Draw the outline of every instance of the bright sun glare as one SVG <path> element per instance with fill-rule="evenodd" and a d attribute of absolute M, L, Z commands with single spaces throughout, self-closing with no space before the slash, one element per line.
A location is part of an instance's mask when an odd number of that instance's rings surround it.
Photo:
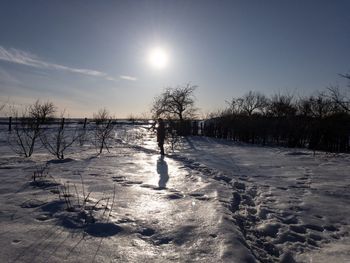
<path fill-rule="evenodd" d="M 151 66 L 156 69 L 161 69 L 165 68 L 168 64 L 168 54 L 164 49 L 160 47 L 155 47 L 157 48 L 153 48 L 149 53 L 149 55 L 148 59 Z"/>

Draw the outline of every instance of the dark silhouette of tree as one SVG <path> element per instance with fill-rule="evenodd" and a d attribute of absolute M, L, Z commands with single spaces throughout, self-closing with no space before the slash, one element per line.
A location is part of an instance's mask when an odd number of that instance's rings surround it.
<path fill-rule="evenodd" d="M 297 111 L 297 115 L 305 117 L 311 117 L 312 115 L 312 103 L 308 97 L 303 97 L 305 98 L 300 98 L 297 103 L 296 106 Z"/>
<path fill-rule="evenodd" d="M 268 113 L 272 116 L 279 117 L 294 116 L 297 110 L 294 104 L 293 103 L 293 96 L 291 95 L 285 95 L 277 94 L 273 96 L 272 96 L 268 109 Z"/>
<path fill-rule="evenodd" d="M 342 92 L 337 86 L 333 86 L 328 88 L 329 96 L 330 98 L 336 106 L 340 108 L 341 110 L 349 113 L 350 111 L 350 97 L 344 92 L 346 91 Z"/>
<path fill-rule="evenodd" d="M 268 99 L 262 94 L 258 92 L 250 91 L 242 97 L 237 100 L 238 105 L 239 103 L 239 108 L 243 114 L 250 116 L 254 113 L 259 111 L 263 113 L 265 108 L 268 104 Z"/>
<path fill-rule="evenodd" d="M 343 111 L 349 113 L 350 111 L 350 96 L 349 92 L 344 91 L 346 90 L 341 91 L 338 86 L 332 86 L 328 88 L 329 97 L 338 108 L 339 106 L 339 109 L 337 110 Z M 348 80 L 350 80 L 350 75 L 349 73 L 347 74 L 340 74 L 340 76 Z M 350 88 L 350 83 L 349 81 L 348 87 Z"/>
<path fill-rule="evenodd" d="M 194 105 L 195 103 L 194 92 L 197 86 L 189 84 L 182 87 L 170 88 L 165 89 L 164 92 L 155 98 L 151 111 L 155 119 L 160 117 L 166 119 L 176 119 L 180 120 L 180 122 L 186 119 L 190 119 L 194 117 L 197 110 Z"/>
<path fill-rule="evenodd" d="M 261 103 L 261 110 L 255 105 L 259 104 L 254 92 L 249 92 L 244 96 L 237 98 L 232 98 L 228 103 L 227 109 L 211 114 L 209 119 L 205 121 L 203 135 L 256 144 L 267 144 L 291 147 L 306 147 L 313 150 L 322 150 L 334 152 L 350 152 L 350 126 L 349 99 L 338 90 L 334 89 L 325 93 L 320 93 L 316 96 L 312 96 L 296 99 L 293 96 L 277 94 L 268 99 L 263 99 L 264 103 Z"/>
<path fill-rule="evenodd" d="M 313 117 L 321 119 L 333 113 L 334 109 L 334 105 L 330 99 L 326 97 L 323 93 L 322 93 L 315 97 L 311 96 L 309 100 L 310 102 L 311 109 L 311 113 Z"/>

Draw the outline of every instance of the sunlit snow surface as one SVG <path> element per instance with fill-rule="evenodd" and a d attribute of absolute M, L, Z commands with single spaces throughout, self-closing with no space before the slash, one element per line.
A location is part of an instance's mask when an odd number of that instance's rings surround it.
<path fill-rule="evenodd" d="M 301 150 L 265 147 L 256 147 L 202 137 L 185 138 L 175 149 L 162 159 L 158 153 L 154 134 L 141 126 L 118 126 L 111 150 L 97 157 L 95 148 L 87 141 L 84 146 L 74 146 L 63 161 L 57 161 L 42 149 L 38 149 L 31 158 L 27 159 L 15 155 L 7 145 L 7 127 L 2 127 L 0 141 L 0 254 L 1 262 L 294 262 L 350 262 L 350 241 L 349 234 L 350 212 L 350 156 L 318 153 Z M 67 211 L 65 203 L 57 192 L 63 185 L 69 185 L 72 204 L 83 203 L 83 196 L 89 195 L 86 207 L 91 213 L 88 218 L 80 216 L 79 211 Z M 48 177 L 40 184 L 30 183 L 33 172 L 46 163 L 48 167 Z"/>

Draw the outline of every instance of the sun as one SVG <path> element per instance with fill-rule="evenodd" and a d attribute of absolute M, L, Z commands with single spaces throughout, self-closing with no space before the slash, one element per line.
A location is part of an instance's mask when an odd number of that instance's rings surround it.
<path fill-rule="evenodd" d="M 151 66 L 156 69 L 163 69 L 167 67 L 169 58 L 168 52 L 163 48 L 161 47 L 156 47 L 152 49 L 151 49 L 148 56 L 148 60 Z"/>

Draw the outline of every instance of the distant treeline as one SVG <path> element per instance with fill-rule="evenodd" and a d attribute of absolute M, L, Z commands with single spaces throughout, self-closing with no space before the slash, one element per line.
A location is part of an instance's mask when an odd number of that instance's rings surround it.
<path fill-rule="evenodd" d="M 234 98 L 228 102 L 229 107 L 207 120 L 203 128 L 203 135 L 211 137 L 222 138 L 237 141 L 255 144 L 270 145 L 276 145 L 290 147 L 299 147 L 332 152 L 350 152 L 350 105 L 349 101 L 346 97 L 342 96 L 338 89 L 328 89 L 328 92 L 313 96 L 297 99 L 289 95 L 275 95 L 269 98 L 260 93 L 251 91 L 242 97 L 238 98 Z"/>

